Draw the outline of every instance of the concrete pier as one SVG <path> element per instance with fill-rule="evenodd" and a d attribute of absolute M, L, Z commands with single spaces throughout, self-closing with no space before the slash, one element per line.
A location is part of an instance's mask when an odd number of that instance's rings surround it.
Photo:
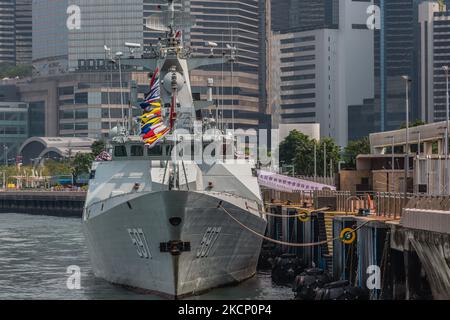
<path fill-rule="evenodd" d="M 7 192 L 0 192 L 0 213 L 19 213 L 37 215 L 42 215 L 64 217 L 74 217 L 81 218 L 82 216 L 83 208 L 86 196 L 86 192 L 75 192 L 39 191 L 9 191 Z"/>
<path fill-rule="evenodd" d="M 363 195 L 350 195 L 340 192 L 329 192 L 322 194 L 317 193 L 312 197 L 313 201 L 310 205 L 308 219 L 289 218 L 297 212 L 302 212 L 301 197 L 297 195 L 297 202 L 293 202 L 294 196 L 271 199 L 266 205 L 267 211 L 282 217 L 268 217 L 269 223 L 268 236 L 291 243 L 316 243 L 322 241 L 325 235 L 329 246 L 316 246 L 297 248 L 280 245 L 281 253 L 294 253 L 309 265 L 313 264 L 318 267 L 329 270 L 331 261 L 333 280 L 347 280 L 353 286 L 369 291 L 370 299 L 377 300 L 408 300 L 427 299 L 446 300 L 450 299 L 450 196 L 431 196 L 411 194 L 405 199 L 395 194 L 373 193 L 373 201 Z M 340 236 L 342 231 L 349 228 L 354 230 L 355 237 L 350 243 Z M 359 212 L 358 208 L 368 208 Z"/>

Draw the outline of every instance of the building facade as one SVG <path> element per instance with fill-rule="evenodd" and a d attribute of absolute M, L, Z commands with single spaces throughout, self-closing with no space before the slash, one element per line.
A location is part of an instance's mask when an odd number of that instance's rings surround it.
<path fill-rule="evenodd" d="M 419 0 L 374 0 L 374 4 L 380 8 L 380 28 L 375 29 L 374 55 L 375 59 L 375 99 L 374 111 L 378 119 L 380 132 L 397 129 L 406 123 L 406 82 L 402 77 L 407 76 L 411 79 L 409 100 L 410 104 L 410 120 L 420 119 L 420 112 L 418 94 L 419 83 L 418 72 L 419 51 L 418 8 Z"/>
<path fill-rule="evenodd" d="M 307 0 L 271 0 L 272 4 L 272 27 L 274 31 L 279 32 L 286 31 L 290 29 L 307 29 L 330 28 L 337 28 L 339 23 L 339 0 L 317 0 L 313 1 Z"/>
<path fill-rule="evenodd" d="M 1 0 L 0 3 L 1 12 L 0 19 L 0 63 L 4 63 L 15 64 L 16 59 L 15 50 L 15 0 Z"/>
<path fill-rule="evenodd" d="M 332 87 L 332 83 L 336 83 L 337 69 L 336 71 L 337 61 L 336 47 L 337 35 L 336 30 L 328 29 L 318 29 L 309 31 L 291 32 L 276 35 L 274 41 L 279 43 L 280 50 L 279 55 L 280 77 L 279 81 L 280 85 L 276 90 L 280 93 L 280 123 L 286 124 L 303 123 L 314 123 L 319 122 L 323 128 L 322 135 L 328 136 L 332 133 L 326 128 L 331 128 L 331 104 L 336 101 Z"/>
<path fill-rule="evenodd" d="M 28 137 L 28 106 L 26 103 L 18 102 L 0 102 L 0 146 L 1 150 L 0 157 L 0 164 L 2 165 L 8 163 L 15 163 L 15 157 L 21 145 Z"/>
<path fill-rule="evenodd" d="M 32 0 L 0 0 L 0 63 L 5 63 L 15 65 L 31 64 L 32 41 L 31 36 L 31 31 L 32 27 L 31 20 L 31 14 Z"/>
<path fill-rule="evenodd" d="M 32 0 L 15 0 L 15 63 L 18 65 L 27 65 L 31 64 L 32 60 Z"/>
<path fill-rule="evenodd" d="M 216 57 L 224 57 L 222 64 L 205 67 L 191 72 L 191 81 L 193 93 L 199 95 L 201 99 L 206 99 L 206 85 L 209 78 L 214 80 L 214 99 L 219 100 L 220 110 L 224 110 L 223 116 L 228 128 L 232 128 L 233 117 L 235 124 L 235 128 L 258 128 L 261 122 L 267 122 L 265 103 L 265 83 L 261 68 L 266 53 L 262 44 L 265 40 L 265 28 L 266 8 L 261 1 L 253 0 L 226 1 L 220 0 L 203 1 L 197 0 L 185 0 L 176 2 L 178 9 L 191 15 L 192 26 L 184 30 L 183 35 L 184 45 L 191 47 L 194 57 L 210 57 L 211 49 L 206 45 L 209 41 L 218 45 L 213 51 Z M 160 0 L 144 0 L 144 17 L 149 18 L 162 12 L 165 8 L 165 2 Z M 157 44 L 161 32 L 145 28 L 144 34 L 145 51 L 151 51 L 151 47 Z M 237 48 L 233 64 L 230 60 L 231 50 L 226 45 Z"/>
<path fill-rule="evenodd" d="M 340 146 L 346 146 L 349 139 L 349 135 L 354 129 L 349 120 L 349 107 L 363 105 L 366 100 L 373 98 L 373 33 L 366 27 L 366 18 L 367 2 L 341 1 L 339 8 L 340 21 L 337 29 L 325 28 L 284 32 L 275 35 L 272 48 L 279 48 L 278 55 L 273 55 L 276 60 L 273 65 L 279 65 L 279 85 L 273 89 L 274 95 L 279 94 L 280 107 L 278 111 L 278 116 L 280 124 L 310 123 L 320 123 L 321 137 L 333 137 Z"/>
<path fill-rule="evenodd" d="M 428 123 L 442 121 L 446 121 L 446 84 L 444 66 L 450 66 L 450 51 L 447 46 L 450 41 L 450 14 L 445 7 L 441 8 L 436 2 L 423 2 L 419 7 L 420 39 L 421 47 L 420 54 L 420 91 L 422 120 Z"/>
<path fill-rule="evenodd" d="M 45 1 L 33 1 L 32 8 L 32 58 L 34 70 L 34 74 L 38 76 L 42 76 L 67 72 L 68 68 L 68 41 L 67 16 L 68 0 L 52 1 L 43 0 Z M 49 12 L 53 12 L 51 16 L 48 15 Z"/>
<path fill-rule="evenodd" d="M 260 47 L 260 19 L 264 18 L 260 13 L 259 0 L 242 0 L 230 2 L 220 0 L 204 1 L 190 0 L 190 11 L 196 23 L 190 30 L 190 44 L 195 56 L 210 56 L 210 48 L 205 46 L 205 42 L 213 42 L 219 44 L 216 53 L 219 58 L 224 53 L 224 63 L 191 71 L 191 80 L 193 92 L 199 93 L 202 99 L 206 99 L 206 84 L 208 78 L 213 78 L 216 88 L 216 99 L 220 100 L 219 104 L 224 111 L 223 116 L 228 127 L 232 128 L 234 118 L 235 128 L 243 129 L 258 128 L 261 116 L 260 109 L 260 77 L 259 73 L 261 52 Z M 235 47 L 235 60 L 231 62 L 232 51 L 228 46 Z"/>
<path fill-rule="evenodd" d="M 57 1 L 43 0 L 41 1 L 33 1 L 33 62 L 37 75 L 50 75 L 76 71 L 80 69 L 98 70 L 104 68 L 107 55 L 105 46 L 111 49 L 112 56 L 119 51 L 128 56 L 129 49 L 125 46 L 125 42 L 143 44 L 143 0 L 111 0 L 106 2 L 97 0 L 61 0 Z M 47 12 L 53 12 L 50 17 Z"/>
<path fill-rule="evenodd" d="M 111 129 L 119 124 L 127 126 L 130 112 L 133 116 L 141 115 L 140 108 L 130 108 L 132 84 L 136 84 L 137 97 L 141 99 L 148 88 L 148 72 L 123 72 L 121 87 L 118 73 L 98 72 L 75 72 L 73 73 L 42 77 L 37 78 L 17 84 L 20 94 L 21 101 L 25 101 L 29 106 L 29 114 L 34 118 L 29 128 L 31 137 L 84 137 L 99 139 L 107 137 Z"/>
<path fill-rule="evenodd" d="M 160 0 L 132 0 L 118 1 L 67 0 L 55 1 L 44 0 L 33 3 L 33 61 L 36 75 L 43 77 L 60 75 L 70 72 L 82 72 L 109 73 L 110 64 L 104 62 L 108 56 L 104 46 L 110 48 L 112 54 L 121 50 L 126 58 L 130 54 L 123 44 L 129 42 L 143 44 L 143 48 L 134 54 L 137 59 L 144 53 L 150 54 L 162 35 L 161 31 L 153 30 L 145 27 L 145 23 L 150 16 L 160 14 L 167 9 L 167 2 Z M 265 110 L 260 104 L 260 87 L 265 86 L 260 80 L 260 55 L 264 53 L 260 47 L 262 23 L 261 25 L 260 1 L 254 0 L 243 0 L 230 2 L 215 0 L 210 1 L 185 0 L 176 2 L 176 6 L 190 16 L 194 23 L 183 32 L 183 42 L 190 47 L 195 57 L 208 57 L 211 53 L 205 42 L 216 42 L 218 46 L 215 51 L 215 57 L 224 57 L 222 64 L 202 68 L 191 72 L 191 80 L 193 93 L 202 99 L 206 99 L 206 88 L 208 79 L 213 78 L 215 86 L 215 99 L 219 101 L 226 125 L 231 129 L 234 118 L 235 128 L 258 128 L 261 118 L 261 111 Z M 77 5 L 79 9 L 79 29 L 75 21 L 75 11 L 66 12 L 69 5 Z M 235 60 L 231 61 L 231 50 L 226 45 L 235 46 Z M 63 134 L 69 134 L 69 124 L 64 122 Z M 114 65 L 114 77 L 118 76 L 117 59 Z M 46 14 L 52 12 L 51 20 Z M 129 87 L 124 83 L 123 88 Z"/>

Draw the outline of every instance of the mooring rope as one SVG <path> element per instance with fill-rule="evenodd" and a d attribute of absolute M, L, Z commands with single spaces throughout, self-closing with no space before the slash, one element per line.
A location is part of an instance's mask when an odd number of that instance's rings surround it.
<path fill-rule="evenodd" d="M 304 217 L 304 213 L 309 214 L 316 212 L 324 211 L 328 209 L 329 208 L 325 208 L 314 210 L 310 210 L 301 208 L 296 212 L 301 211 L 301 213 L 298 213 L 294 215 L 290 215 L 276 214 L 265 212 L 257 209 L 258 213 L 268 216 L 282 218 L 297 218 Z"/>
<path fill-rule="evenodd" d="M 218 206 L 218 208 L 222 208 L 227 215 L 238 224 L 245 229 L 250 232 L 261 238 L 270 242 L 286 246 L 295 247 L 311 247 L 320 246 L 326 244 L 331 243 L 337 240 L 339 240 L 342 238 L 340 236 L 329 240 L 325 240 L 320 242 L 310 243 L 291 243 L 273 239 L 265 236 L 252 229 L 248 227 L 231 215 L 231 213 L 223 207 L 222 202 L 220 202 Z M 354 233 L 372 221 L 368 221 L 359 226 L 350 233 Z"/>

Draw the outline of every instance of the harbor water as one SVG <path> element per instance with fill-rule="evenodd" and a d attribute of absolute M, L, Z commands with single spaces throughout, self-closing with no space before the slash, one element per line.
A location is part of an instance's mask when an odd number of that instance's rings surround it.
<path fill-rule="evenodd" d="M 126 300 L 141 299 L 155 300 L 161 297 L 138 293 L 109 283 L 95 277 L 90 267 L 88 255 L 79 219 L 38 216 L 19 214 L 0 214 L 0 300 L 23 299 L 122 299 Z M 190 298 L 199 300 L 206 299 L 222 300 L 237 299 L 248 299 L 257 300 L 274 299 L 289 300 L 293 298 L 292 288 L 273 285 L 270 273 L 259 273 L 253 278 L 238 285 L 213 290 L 203 295 Z M 72 283 L 69 279 L 73 274 L 73 270 L 80 270 L 80 288 L 73 288 Z"/>

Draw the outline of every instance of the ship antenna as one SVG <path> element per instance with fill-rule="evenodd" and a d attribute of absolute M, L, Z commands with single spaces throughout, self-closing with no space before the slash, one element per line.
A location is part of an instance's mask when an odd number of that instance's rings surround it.
<path fill-rule="evenodd" d="M 170 12 L 170 16 L 169 27 L 173 32 L 174 23 L 175 25 L 175 8 L 174 1 L 172 0 L 168 0 L 168 11 Z"/>

